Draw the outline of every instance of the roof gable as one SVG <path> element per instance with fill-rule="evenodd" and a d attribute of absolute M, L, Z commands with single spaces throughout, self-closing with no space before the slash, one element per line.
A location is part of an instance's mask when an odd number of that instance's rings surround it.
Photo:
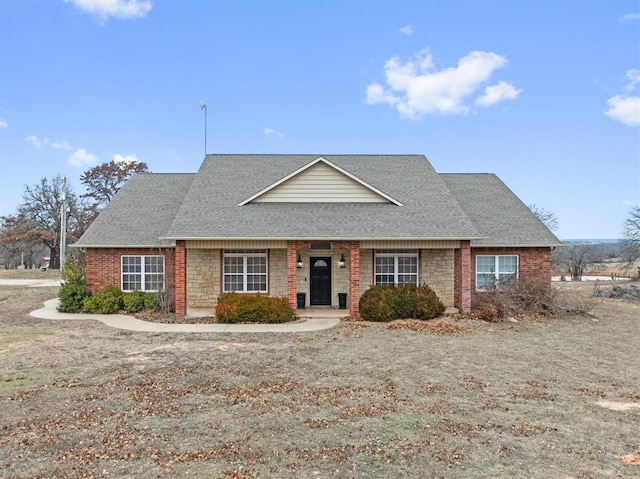
<path fill-rule="evenodd" d="M 306 165 L 258 192 L 240 203 L 239 207 L 249 203 L 319 203 L 392 203 L 398 206 L 403 206 L 401 203 L 359 178 L 322 157 L 318 157 Z"/>

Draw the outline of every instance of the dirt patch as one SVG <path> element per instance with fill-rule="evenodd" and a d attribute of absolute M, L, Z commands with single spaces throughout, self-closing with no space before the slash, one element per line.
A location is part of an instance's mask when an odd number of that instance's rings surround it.
<path fill-rule="evenodd" d="M 640 455 L 628 454 L 620 457 L 620 458 L 625 464 L 634 465 L 640 466 Z"/>
<path fill-rule="evenodd" d="M 607 401 L 600 401 L 595 404 L 601 407 L 616 411 L 627 411 L 633 409 L 640 409 L 640 403 L 621 402 Z"/>

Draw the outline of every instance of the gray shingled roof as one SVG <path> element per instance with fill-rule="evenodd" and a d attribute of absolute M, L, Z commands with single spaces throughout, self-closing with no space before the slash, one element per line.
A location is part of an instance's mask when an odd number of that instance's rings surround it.
<path fill-rule="evenodd" d="M 481 234 L 485 238 L 472 240 L 472 246 L 556 246 L 562 244 L 558 239 L 518 197 L 494 174 L 440 174 L 451 192 L 457 199 L 463 209 L 472 220 Z"/>
<path fill-rule="evenodd" d="M 193 179 L 196 174 L 165 174 L 141 173 L 132 177 L 118 192 L 110 203 L 98 216 L 74 247 L 113 247 L 118 246 L 135 247 L 154 247 L 172 245 L 173 241 L 159 240 L 171 223 Z"/>
<path fill-rule="evenodd" d="M 74 246 L 83 247 L 153 247 L 171 244 L 178 239 L 470 239 L 473 245 L 549 246 L 561 243 L 495 175 L 477 174 L 437 174 L 423 155 L 207 155 L 197 174 L 137 174 L 125 185 Z M 404 205 L 379 203 L 253 203 L 237 206 L 242 202 L 313 161 L 320 156 Z"/>
<path fill-rule="evenodd" d="M 242 238 L 317 239 L 406 238 L 417 239 L 474 238 L 479 236 L 477 229 L 423 155 L 209 155 L 205 159 L 186 196 L 171 226 L 163 236 L 167 239 L 237 239 Z M 315 160 L 320 156 L 405 205 L 361 203 L 254 203 L 238 206 L 243 201 Z"/>

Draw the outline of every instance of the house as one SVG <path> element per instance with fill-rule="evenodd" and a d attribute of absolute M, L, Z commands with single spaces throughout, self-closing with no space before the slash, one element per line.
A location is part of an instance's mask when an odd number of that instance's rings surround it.
<path fill-rule="evenodd" d="M 548 283 L 551 278 L 551 250 L 561 243 L 497 176 L 490 174 L 438 174 L 423 155 L 239 155 L 207 154 L 197 174 L 140 173 L 129 180 L 74 246 L 85 250 L 87 283 L 92 294 L 111 284 L 124 290 L 166 291 L 174 302 L 177 316 L 186 316 L 188 308 L 214 308 L 220 293 L 232 291 L 287 297 L 292 307 L 343 307 L 356 314 L 360 295 L 374 284 L 427 283 L 447 306 L 469 312 L 483 290 L 506 278 L 519 278 Z"/>

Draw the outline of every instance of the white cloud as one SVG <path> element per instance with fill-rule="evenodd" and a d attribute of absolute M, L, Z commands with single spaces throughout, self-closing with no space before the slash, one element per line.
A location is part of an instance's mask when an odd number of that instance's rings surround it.
<path fill-rule="evenodd" d="M 501 80 L 498 84 L 491 86 L 486 86 L 484 94 L 476 99 L 476 104 L 486 107 L 490 106 L 505 100 L 515 100 L 522 91 L 521 89 L 517 89 L 512 85 Z"/>
<path fill-rule="evenodd" d="M 279 138 L 284 138 L 284 134 L 279 131 L 271 128 L 266 127 L 264 130 L 264 134 L 268 137 L 272 137 L 275 136 Z"/>
<path fill-rule="evenodd" d="M 70 151 L 74 149 L 68 144 L 66 140 L 62 142 L 54 142 L 50 143 L 50 146 L 55 149 L 62 150 Z"/>
<path fill-rule="evenodd" d="M 34 135 L 30 135 L 25 138 L 25 142 L 26 141 L 30 143 L 35 147 L 39 149 L 40 149 L 47 145 L 48 143 L 48 139 L 44 138 L 45 139 L 40 139 L 36 136 Z"/>
<path fill-rule="evenodd" d="M 133 163 L 140 162 L 136 155 L 130 154 L 132 155 L 128 155 L 114 154 L 112 158 L 112 161 L 116 163 L 121 163 L 128 164 Z"/>
<path fill-rule="evenodd" d="M 626 72 L 625 79 L 628 81 L 624 88 L 626 92 L 630 92 L 635 89 L 635 88 L 640 82 L 640 70 L 632 69 Z"/>
<path fill-rule="evenodd" d="M 631 126 L 640 125 L 640 96 L 630 95 L 633 91 L 640 83 L 640 70 L 630 69 L 625 73 L 626 85 L 622 88 L 626 94 L 616 95 L 607 100 L 608 109 L 603 112 L 611 118 L 624 124 Z"/>
<path fill-rule="evenodd" d="M 619 19 L 621 23 L 628 21 L 640 20 L 640 13 L 627 13 L 629 14 L 622 15 Z"/>
<path fill-rule="evenodd" d="M 6 120 L 0 119 L 0 129 L 3 129 L 8 127 L 8 124 Z"/>
<path fill-rule="evenodd" d="M 401 33 L 408 36 L 412 35 L 414 32 L 414 30 L 412 26 L 410 25 L 406 25 L 399 29 L 400 33 Z"/>
<path fill-rule="evenodd" d="M 630 96 L 616 95 L 608 100 L 607 103 L 609 107 L 604 113 L 611 118 L 624 124 L 631 126 L 640 125 L 640 96 Z"/>
<path fill-rule="evenodd" d="M 105 20 L 111 17 L 122 19 L 131 19 L 146 16 L 151 9 L 153 5 L 150 0 L 64 0 L 68 3 L 71 3 L 83 12 L 94 14 Z"/>
<path fill-rule="evenodd" d="M 97 157 L 88 152 L 83 148 L 77 148 L 69 158 L 69 165 L 79 167 L 90 166 L 97 164 Z"/>
<path fill-rule="evenodd" d="M 75 148 L 68 144 L 67 140 L 60 142 L 51 142 L 46 138 L 41 139 L 34 135 L 29 135 L 24 139 L 38 149 L 51 148 L 58 150 L 73 151 Z"/>
<path fill-rule="evenodd" d="M 413 58 L 404 63 L 396 56 L 384 63 L 385 77 L 388 89 L 376 82 L 368 86 L 366 100 L 368 104 L 386 103 L 396 108 L 402 117 L 419 118 L 426 114 L 467 114 L 471 108 L 467 103 L 468 99 L 476 94 L 481 85 L 490 79 L 495 70 L 507 64 L 507 58 L 492 52 L 473 51 L 459 60 L 457 66 L 436 70 L 434 66 L 433 57 L 428 48 L 416 53 Z M 512 85 L 502 82 L 482 96 L 484 102 L 493 101 L 491 104 L 516 96 L 520 92 Z"/>

